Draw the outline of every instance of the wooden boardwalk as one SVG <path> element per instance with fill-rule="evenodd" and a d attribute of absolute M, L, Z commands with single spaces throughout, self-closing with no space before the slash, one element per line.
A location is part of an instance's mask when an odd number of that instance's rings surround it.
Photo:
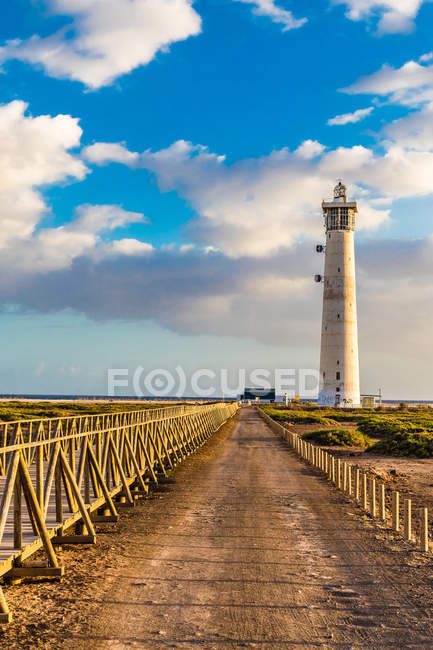
<path fill-rule="evenodd" d="M 216 404 L 203 406 L 184 406 L 100 416 L 62 418 L 0 424 L 0 437 L 4 443 L 0 450 L 0 576 L 9 581 L 35 576 L 60 577 L 64 571 L 56 556 L 55 547 L 64 543 L 87 544 L 96 542 L 94 522 L 117 522 L 119 507 L 133 507 L 138 498 L 147 494 L 150 482 L 158 482 L 158 475 L 165 475 L 183 459 L 204 443 L 238 408 L 237 404 Z M 0 586 L 0 622 L 10 622 L 11 616 Z M 43 551 L 47 559 L 37 562 L 28 560 L 38 551 Z"/>

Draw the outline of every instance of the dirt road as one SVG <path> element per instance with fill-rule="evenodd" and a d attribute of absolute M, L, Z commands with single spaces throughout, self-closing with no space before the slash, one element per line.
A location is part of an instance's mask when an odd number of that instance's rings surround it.
<path fill-rule="evenodd" d="M 295 646 L 302 648 L 406 648 L 433 647 L 433 562 L 376 527 L 290 451 L 283 441 L 276 437 L 253 409 L 242 409 L 239 419 L 228 424 L 205 446 L 177 469 L 174 479 L 123 519 L 117 530 L 100 528 L 99 545 L 87 551 L 86 562 L 79 564 L 78 550 L 64 551 L 65 566 L 76 560 L 75 574 L 59 585 L 23 586 L 10 589 L 10 596 L 19 600 L 24 621 L 31 613 L 23 603 L 27 592 L 33 595 L 33 613 L 40 610 L 41 629 L 35 628 L 25 647 L 96 648 L 275 648 Z M 11 648 L 18 639 L 11 629 L 3 638 Z"/>

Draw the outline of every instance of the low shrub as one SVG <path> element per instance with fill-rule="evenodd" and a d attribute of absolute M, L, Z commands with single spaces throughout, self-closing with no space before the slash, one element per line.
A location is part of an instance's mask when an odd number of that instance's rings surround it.
<path fill-rule="evenodd" d="M 405 424 L 398 420 L 384 416 L 375 415 L 377 416 L 365 416 L 360 418 L 357 425 L 360 431 L 365 434 L 374 437 L 383 437 L 390 436 L 399 431 Z"/>
<path fill-rule="evenodd" d="M 391 437 L 386 438 L 377 442 L 368 449 L 368 452 L 396 456 L 410 456 L 424 458 L 428 458 L 433 457 L 433 431 L 400 431 Z"/>
<path fill-rule="evenodd" d="M 335 424 L 338 423 L 334 421 L 312 412 L 305 412 L 301 410 L 287 409 L 276 409 L 266 405 L 260 406 L 265 413 L 277 421 L 282 422 L 291 422 L 295 424 L 320 424 L 324 426 Z"/>
<path fill-rule="evenodd" d="M 304 435 L 303 439 L 323 445 L 330 446 L 359 446 L 367 449 L 372 443 L 372 439 L 355 429 L 337 429 L 325 429 L 312 432 Z"/>
<path fill-rule="evenodd" d="M 326 416 L 338 422 L 357 422 L 360 417 L 359 413 L 353 412 L 347 412 L 340 409 L 334 409 L 326 412 Z"/>
<path fill-rule="evenodd" d="M 368 416 L 358 420 L 358 428 L 364 433 L 372 437 L 383 438 L 389 438 L 401 432 L 421 432 L 430 430 L 433 431 L 433 420 L 424 418 L 413 418 L 407 419 L 384 416 L 377 415 L 369 418 Z"/>

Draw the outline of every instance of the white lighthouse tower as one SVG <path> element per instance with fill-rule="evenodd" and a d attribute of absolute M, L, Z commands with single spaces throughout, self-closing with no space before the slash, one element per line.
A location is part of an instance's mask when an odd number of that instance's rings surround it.
<path fill-rule="evenodd" d="M 325 252 L 325 264 L 324 277 L 316 275 L 316 281 L 323 281 L 323 308 L 321 341 L 319 405 L 351 407 L 360 405 L 359 369 L 356 294 L 354 240 L 355 216 L 357 212 L 357 203 L 347 201 L 347 189 L 340 181 L 334 189 L 334 197 L 332 201 L 323 201 L 322 206 L 325 220 L 326 238 L 326 246 L 316 246 L 317 252 Z"/>

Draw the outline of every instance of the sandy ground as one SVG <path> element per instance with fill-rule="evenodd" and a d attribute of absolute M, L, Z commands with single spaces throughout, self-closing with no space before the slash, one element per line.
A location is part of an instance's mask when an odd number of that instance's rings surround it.
<path fill-rule="evenodd" d="M 322 447 L 354 466 L 367 471 L 382 481 L 386 483 L 390 490 L 396 490 L 400 492 L 403 498 L 412 498 L 414 509 L 422 506 L 429 508 L 429 520 L 433 526 L 433 458 L 424 459 L 405 457 L 394 457 L 365 453 L 364 449 L 357 447 L 350 448 L 338 447 Z M 306 433 L 317 430 L 317 425 L 293 425 L 288 428 L 301 436 Z M 344 428 L 356 428 L 356 423 L 344 423 Z"/>
<path fill-rule="evenodd" d="M 101 526 L 96 546 L 62 551 L 68 575 L 59 583 L 25 584 L 5 590 L 17 620 L 0 635 L 0 648 L 118 649 L 123 648 L 282 648 L 294 646 L 301 648 L 433 648 L 433 619 L 429 618 L 433 602 L 433 561 L 374 524 L 309 467 L 299 461 L 282 440 L 276 437 L 253 409 L 242 409 L 240 417 L 220 430 L 206 446 L 183 462 L 169 481 L 133 510 L 126 510 L 119 524 Z"/>

